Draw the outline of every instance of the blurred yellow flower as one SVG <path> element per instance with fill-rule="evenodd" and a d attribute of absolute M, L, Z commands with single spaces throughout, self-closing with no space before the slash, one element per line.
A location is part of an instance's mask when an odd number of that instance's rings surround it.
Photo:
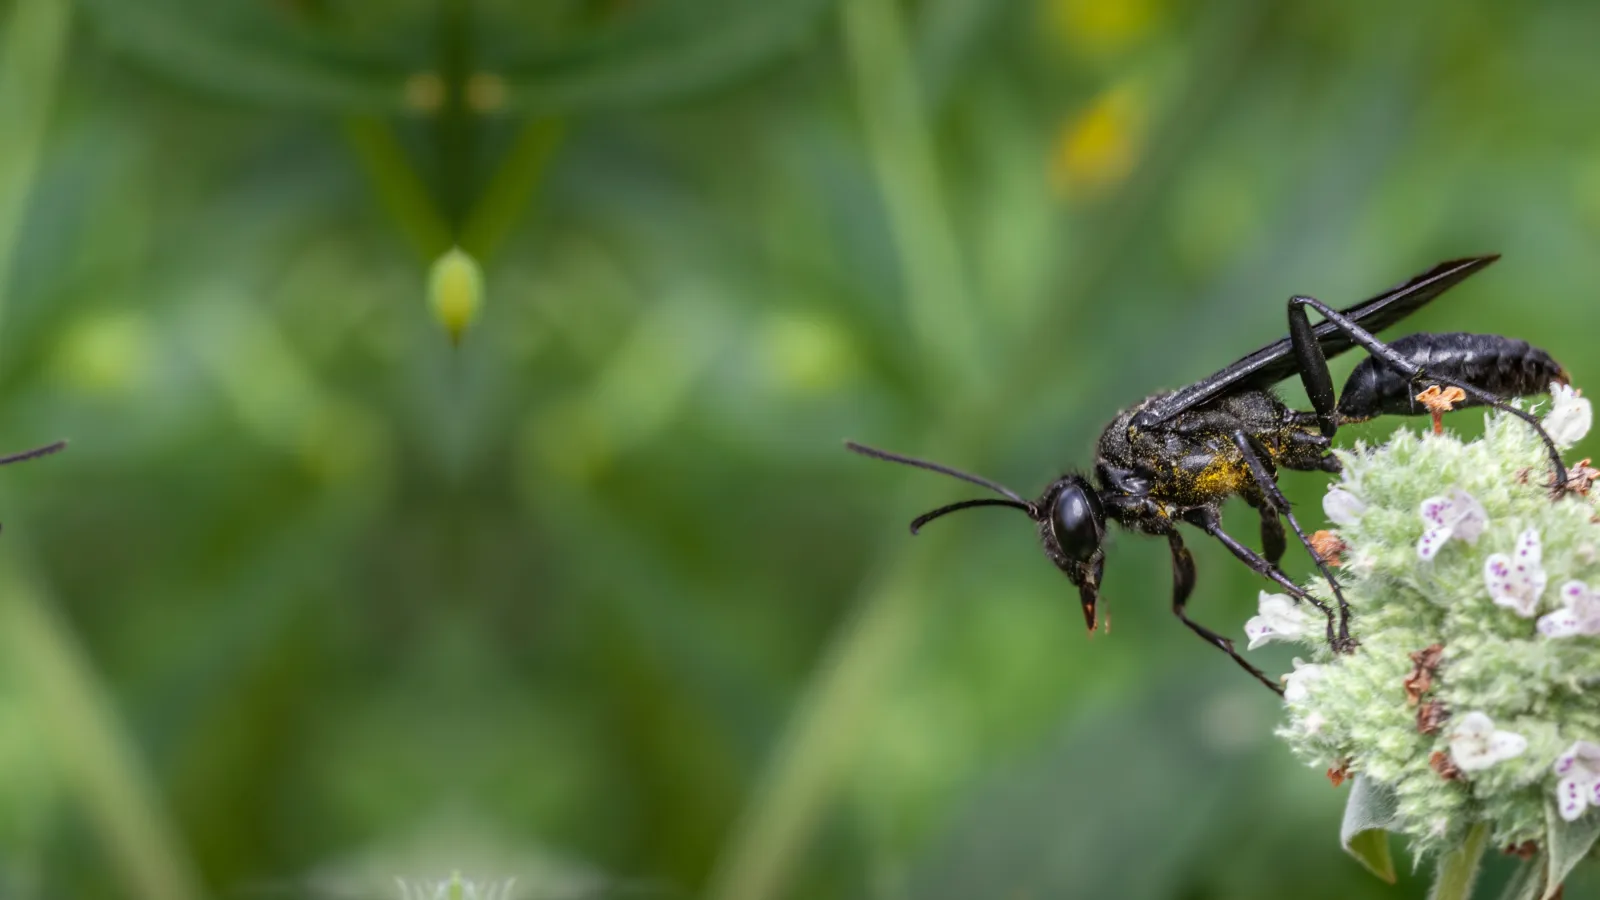
<path fill-rule="evenodd" d="M 1045 0 L 1044 13 L 1050 33 L 1059 44 L 1080 55 L 1092 57 L 1104 57 L 1114 55 L 1135 45 L 1152 30 L 1159 18 L 1157 0 Z"/>
<path fill-rule="evenodd" d="M 468 78 L 465 88 L 466 103 L 472 110 L 481 114 L 487 114 L 501 111 L 506 105 L 509 91 L 505 79 L 496 74 L 485 72 L 477 72 Z"/>
<path fill-rule="evenodd" d="M 1130 84 L 1125 83 L 1106 89 L 1085 108 L 1064 123 L 1057 139 L 1050 170 L 1051 187 L 1064 196 L 1091 195 L 1120 183 L 1134 169 L 1142 149 L 1143 126 L 1146 101 L 1142 91 Z"/>
<path fill-rule="evenodd" d="M 443 105 L 445 97 L 445 84 L 437 73 L 428 71 L 414 73 L 403 84 L 404 102 L 407 108 L 415 112 L 427 115 L 435 114 Z"/>
<path fill-rule="evenodd" d="M 453 344 L 458 344 L 467 329 L 476 319 L 482 304 L 483 282 L 481 269 L 474 258 L 459 248 L 452 248 L 438 259 L 431 268 L 429 280 L 429 301 L 435 317 L 445 329 Z"/>

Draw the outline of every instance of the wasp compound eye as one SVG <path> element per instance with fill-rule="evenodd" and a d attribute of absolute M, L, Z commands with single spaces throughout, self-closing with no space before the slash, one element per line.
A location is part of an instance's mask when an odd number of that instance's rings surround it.
<path fill-rule="evenodd" d="M 1087 562 L 1100 547 L 1102 530 L 1100 509 L 1097 500 L 1084 485 L 1073 483 L 1067 485 L 1058 493 L 1051 508 L 1050 519 L 1053 534 L 1060 549 L 1068 557 L 1079 562 Z"/>

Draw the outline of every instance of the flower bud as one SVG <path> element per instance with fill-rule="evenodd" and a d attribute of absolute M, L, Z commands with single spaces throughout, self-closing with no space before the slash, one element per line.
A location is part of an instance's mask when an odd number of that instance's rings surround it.
<path fill-rule="evenodd" d="M 459 344 L 463 335 L 476 319 L 482 304 L 483 284 L 481 268 L 473 257 L 458 247 L 454 247 L 438 258 L 431 267 L 429 278 L 429 303 L 435 317 L 444 328 L 453 344 Z"/>

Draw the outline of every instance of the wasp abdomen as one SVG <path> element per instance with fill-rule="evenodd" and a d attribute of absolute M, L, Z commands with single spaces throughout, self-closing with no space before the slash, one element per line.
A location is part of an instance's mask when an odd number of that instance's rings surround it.
<path fill-rule="evenodd" d="M 1538 394 L 1547 391 L 1551 382 L 1567 382 L 1565 370 L 1545 351 L 1524 341 L 1496 335 L 1460 333 L 1437 334 L 1421 333 L 1394 340 L 1389 347 L 1424 370 L 1425 376 L 1419 384 L 1375 359 L 1365 359 L 1354 369 L 1344 388 L 1338 404 L 1339 414 L 1349 420 L 1362 420 L 1385 414 L 1411 415 L 1429 412 L 1414 396 L 1428 385 L 1426 375 L 1437 375 L 1459 380 L 1502 397 Z M 1470 398 L 1457 406 L 1476 405 Z"/>

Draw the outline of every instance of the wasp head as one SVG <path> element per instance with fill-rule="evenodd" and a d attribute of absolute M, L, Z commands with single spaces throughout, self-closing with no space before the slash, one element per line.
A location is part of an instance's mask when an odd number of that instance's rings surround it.
<path fill-rule="evenodd" d="M 1079 590 L 1081 603 L 1089 630 L 1093 632 L 1097 621 L 1098 588 L 1104 565 L 1105 516 L 1098 494 L 1088 480 L 1079 475 L 1065 475 L 1051 483 L 1037 501 L 1030 501 L 998 483 L 935 463 L 890 453 L 847 441 L 847 449 L 875 458 L 939 472 L 989 489 L 1002 497 L 966 500 L 940 507 L 915 518 L 909 528 L 914 535 L 930 521 L 956 511 L 983 506 L 1002 506 L 1022 510 L 1035 522 L 1045 553 Z"/>
<path fill-rule="evenodd" d="M 1099 586 L 1104 566 L 1105 517 L 1098 494 L 1088 480 L 1078 475 L 1067 475 L 1058 479 L 1049 486 L 1030 512 L 1037 522 L 1040 539 L 1047 556 L 1078 588 L 1087 626 L 1091 632 L 1095 629 Z"/>

